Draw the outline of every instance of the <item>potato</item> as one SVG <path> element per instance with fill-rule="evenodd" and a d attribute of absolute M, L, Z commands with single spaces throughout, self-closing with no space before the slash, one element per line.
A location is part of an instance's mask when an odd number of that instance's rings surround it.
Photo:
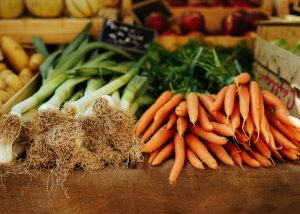
<path fill-rule="evenodd" d="M 0 79 L 0 90 L 4 90 L 6 86 L 5 82 L 3 81 L 5 80 Z"/>
<path fill-rule="evenodd" d="M 39 70 L 39 66 L 43 63 L 44 59 L 44 58 L 41 54 L 37 53 L 33 54 L 30 58 L 29 63 L 29 69 L 35 73 Z"/>
<path fill-rule="evenodd" d="M 0 72 L 6 69 L 7 69 L 7 68 L 6 64 L 2 63 L 0 63 Z"/>
<path fill-rule="evenodd" d="M 10 98 L 9 94 L 6 92 L 2 90 L 0 90 L 0 104 L 3 104 L 7 102 Z"/>
<path fill-rule="evenodd" d="M 14 73 L 10 70 L 8 69 L 6 69 L 0 72 L 0 79 L 4 80 L 7 75 L 12 74 Z"/>
<path fill-rule="evenodd" d="M 24 85 L 32 79 L 33 75 L 33 74 L 29 68 L 25 68 L 20 72 L 19 76 L 21 80 Z"/>
<path fill-rule="evenodd" d="M 22 69 L 27 67 L 29 63 L 29 57 L 25 51 L 18 42 L 17 42 L 12 38 L 7 36 L 3 36 L 1 40 L 1 47 L 3 54 L 5 58 L 16 72 L 19 73 Z"/>
<path fill-rule="evenodd" d="M 6 76 L 4 80 L 5 84 L 9 87 L 15 90 L 15 91 L 19 91 L 23 86 L 23 84 L 20 78 L 15 74 L 10 74 Z"/>

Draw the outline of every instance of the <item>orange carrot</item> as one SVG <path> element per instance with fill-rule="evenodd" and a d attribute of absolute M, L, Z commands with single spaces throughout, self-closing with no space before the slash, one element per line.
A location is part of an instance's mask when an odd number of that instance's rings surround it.
<path fill-rule="evenodd" d="M 227 117 L 227 120 L 231 114 L 232 114 L 234 110 L 234 106 L 236 98 L 236 96 L 237 86 L 234 84 L 230 84 L 232 85 L 229 85 L 225 95 L 224 102 L 224 110 Z"/>
<path fill-rule="evenodd" d="M 273 165 L 272 164 L 269 160 L 268 158 L 267 158 L 255 151 L 250 151 L 249 154 L 252 158 L 258 161 L 261 165 L 261 166 L 265 167 L 269 167 Z"/>
<path fill-rule="evenodd" d="M 148 164 L 150 164 L 155 158 L 160 151 L 162 149 L 160 148 L 156 150 L 152 152 L 151 152 L 148 160 Z"/>
<path fill-rule="evenodd" d="M 227 151 L 228 151 L 232 158 L 235 163 L 242 169 L 243 169 L 242 160 L 240 153 L 240 152 L 236 146 L 231 142 L 229 142 L 224 146 Z"/>
<path fill-rule="evenodd" d="M 213 104 L 210 109 L 211 112 L 217 111 L 221 109 L 223 107 L 224 103 L 225 95 L 227 91 L 228 87 L 229 86 L 224 86 L 218 93 L 216 98 Z"/>
<path fill-rule="evenodd" d="M 197 124 L 196 126 L 190 125 L 189 124 L 189 128 L 190 132 L 198 136 L 211 143 L 222 145 L 226 144 L 228 140 L 227 138 L 219 136 L 212 132 L 205 131 L 202 127 Z"/>
<path fill-rule="evenodd" d="M 164 91 L 160 96 L 155 102 L 142 116 L 136 124 L 135 127 L 136 133 L 139 134 L 143 133 L 146 128 L 152 120 L 159 109 L 165 104 L 172 98 L 172 93 L 169 91 Z"/>
<path fill-rule="evenodd" d="M 177 116 L 187 116 L 187 105 L 186 101 L 182 101 L 175 109 L 175 112 Z"/>
<path fill-rule="evenodd" d="M 174 128 L 167 130 L 166 126 L 164 126 L 160 128 L 151 138 L 142 148 L 141 151 L 145 153 L 149 153 L 159 148 L 166 142 L 174 136 L 175 132 L 176 129 Z"/>
<path fill-rule="evenodd" d="M 245 128 L 244 126 L 245 131 L 249 136 L 250 138 L 252 134 L 253 134 L 254 130 L 254 125 L 251 114 L 249 114 L 245 124 Z"/>
<path fill-rule="evenodd" d="M 213 103 L 213 101 L 211 97 L 206 94 L 202 94 L 198 96 L 200 97 L 199 98 L 201 102 L 205 108 L 213 118 L 216 121 L 220 123 L 224 123 L 225 124 L 227 120 L 226 116 L 220 111 L 210 112 L 210 109 Z"/>
<path fill-rule="evenodd" d="M 249 140 L 247 136 L 243 133 L 238 130 L 236 130 L 235 133 L 235 137 L 238 142 L 242 144 L 244 144 L 244 143 L 248 145 L 247 148 L 249 147 L 248 142 L 249 144 L 248 140 Z"/>
<path fill-rule="evenodd" d="M 300 148 L 300 143 L 297 141 L 292 140 L 292 142 L 299 150 Z"/>
<path fill-rule="evenodd" d="M 242 84 L 246 84 L 250 82 L 251 81 L 251 77 L 249 73 L 244 72 L 242 73 L 241 73 L 237 76 L 235 77 L 234 82 L 238 85 Z"/>
<path fill-rule="evenodd" d="M 178 177 L 184 165 L 185 161 L 185 143 L 183 138 L 180 138 L 179 134 L 177 133 L 176 133 L 174 138 L 175 150 L 175 160 L 169 176 L 169 182 L 171 185 L 175 184 Z"/>
<path fill-rule="evenodd" d="M 149 126 L 144 133 L 142 137 L 143 142 L 144 142 L 148 141 L 151 136 L 152 136 L 153 132 L 152 131 L 152 127 L 153 123 L 152 122 L 150 126 L 149 124 Z"/>
<path fill-rule="evenodd" d="M 241 156 L 244 163 L 251 167 L 261 167 L 261 164 L 256 160 L 252 158 L 248 155 L 246 151 L 242 150 L 240 153 Z"/>
<path fill-rule="evenodd" d="M 279 151 L 286 157 L 292 160 L 298 160 L 298 158 L 297 154 L 294 150 L 290 149 L 283 148 L 283 149 Z"/>
<path fill-rule="evenodd" d="M 276 117 L 270 115 L 269 111 L 266 111 L 266 115 L 268 120 L 272 125 L 275 128 L 282 133 L 286 137 L 291 140 L 300 141 L 300 136 L 297 131 L 294 130 L 293 127 L 289 126 L 286 126 L 281 123 Z"/>
<path fill-rule="evenodd" d="M 194 168 L 199 169 L 204 169 L 204 165 L 203 164 L 200 160 L 195 153 L 188 148 L 186 148 L 186 157 L 189 162 Z"/>
<path fill-rule="evenodd" d="M 215 122 L 211 122 L 213 126 L 213 132 L 220 136 L 229 137 L 233 136 L 234 134 L 234 133 L 231 126 L 224 124 Z"/>
<path fill-rule="evenodd" d="M 158 165 L 164 161 L 165 160 L 169 158 L 173 153 L 175 148 L 174 143 L 172 140 L 171 142 L 170 142 L 163 147 L 156 156 L 151 163 L 151 165 Z"/>
<path fill-rule="evenodd" d="M 237 100 L 234 105 L 234 110 L 233 112 L 230 116 L 231 124 L 231 126 L 234 131 L 239 127 L 241 122 L 240 117 L 240 113 L 239 104 Z"/>
<path fill-rule="evenodd" d="M 198 96 L 194 93 L 192 92 L 188 94 L 186 98 L 187 105 L 187 109 L 189 118 L 189 121 L 193 124 L 195 124 L 197 122 L 198 116 Z"/>
<path fill-rule="evenodd" d="M 288 114 L 289 114 L 289 113 L 283 102 L 275 95 L 271 92 L 263 90 L 262 93 L 264 101 L 264 103 L 265 103 L 270 106 L 274 107 L 276 109 L 283 109 L 284 112 Z"/>
<path fill-rule="evenodd" d="M 161 116 L 158 120 L 154 120 L 151 126 L 150 135 L 153 135 L 161 126 L 166 120 L 168 118 L 169 114 L 165 114 Z"/>
<path fill-rule="evenodd" d="M 274 138 L 275 142 L 276 142 L 281 145 L 284 147 L 282 148 L 291 149 L 297 150 L 297 147 L 291 142 L 286 138 L 277 130 L 274 127 L 270 126 L 270 130 Z"/>
<path fill-rule="evenodd" d="M 177 94 L 175 95 L 166 103 L 158 110 L 154 117 L 154 120 L 158 120 L 163 117 L 171 111 L 181 102 L 183 98 L 181 94 Z"/>
<path fill-rule="evenodd" d="M 269 132 L 269 124 L 265 115 L 264 102 L 263 98 L 262 93 L 259 94 L 260 98 L 260 120 L 261 118 L 260 123 L 261 121 L 260 126 L 261 134 L 265 140 L 266 143 L 269 143 L 270 139 Z"/>
<path fill-rule="evenodd" d="M 298 118 L 291 116 L 287 113 L 285 111 L 283 108 L 279 108 L 275 109 L 275 116 L 284 124 L 289 126 L 293 126 L 299 128 L 300 128 L 300 120 Z"/>
<path fill-rule="evenodd" d="M 199 158 L 209 167 L 213 169 L 218 169 L 218 166 L 216 161 L 213 157 L 209 152 L 206 147 L 196 136 L 192 134 L 188 134 L 186 137 L 186 142 L 189 148 L 195 153 L 196 153 Z"/>
<path fill-rule="evenodd" d="M 254 124 L 257 132 L 258 134 L 258 138 L 260 135 L 260 92 L 261 94 L 260 89 L 258 83 L 255 81 L 251 81 L 250 85 L 249 86 L 249 90 L 251 102 L 250 101 L 251 107 L 251 114 L 253 121 Z"/>
<path fill-rule="evenodd" d="M 167 129 L 169 129 L 173 127 L 177 120 L 177 114 L 176 116 L 175 112 L 174 112 L 170 115 L 169 120 L 167 124 Z"/>
<path fill-rule="evenodd" d="M 252 144 L 263 156 L 267 158 L 271 158 L 271 152 L 265 142 L 260 138 L 259 137 L 257 141 L 256 142 L 257 136 L 257 134 L 254 134 L 251 138 Z"/>
<path fill-rule="evenodd" d="M 250 100 L 250 96 L 248 88 L 246 85 L 242 85 L 238 88 L 239 104 L 240 112 L 243 119 L 243 123 L 242 128 L 244 131 L 244 125 L 247 119 L 249 114 Z"/>
<path fill-rule="evenodd" d="M 182 136 L 185 132 L 187 130 L 188 124 L 188 119 L 185 117 L 178 117 L 177 122 L 177 130 L 178 132 L 180 137 L 182 137 Z"/>
<path fill-rule="evenodd" d="M 211 131 L 213 130 L 213 126 L 210 121 L 206 112 L 202 106 L 200 105 L 202 104 L 198 104 L 198 121 L 203 128 L 204 129 L 207 131 Z"/>
<path fill-rule="evenodd" d="M 217 99 L 217 95 L 215 94 L 210 94 L 210 95 L 214 101 Z"/>
<path fill-rule="evenodd" d="M 228 165 L 229 165 L 233 166 L 234 164 L 233 160 L 231 158 L 223 147 L 220 145 L 215 144 L 207 142 L 206 145 L 209 151 L 211 152 L 224 163 Z"/>

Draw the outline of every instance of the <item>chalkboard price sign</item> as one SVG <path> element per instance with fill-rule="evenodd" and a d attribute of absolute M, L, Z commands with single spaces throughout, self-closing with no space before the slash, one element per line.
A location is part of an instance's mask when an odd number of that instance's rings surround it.
<path fill-rule="evenodd" d="M 149 42 L 150 42 L 154 39 L 156 35 L 156 31 L 152 29 L 144 27 L 134 26 L 115 21 L 108 19 L 104 21 L 102 32 L 100 36 L 100 40 L 104 42 L 118 46 L 127 50 L 139 53 L 143 53 L 147 50 L 147 46 Z"/>

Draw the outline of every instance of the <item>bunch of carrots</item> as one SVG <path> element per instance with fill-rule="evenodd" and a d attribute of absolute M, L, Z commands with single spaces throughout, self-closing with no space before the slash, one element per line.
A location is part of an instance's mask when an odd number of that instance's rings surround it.
<path fill-rule="evenodd" d="M 173 95 L 170 91 L 165 91 L 143 115 L 137 123 L 135 129 L 137 133 L 141 135 L 145 144 L 142 148 L 142 152 L 150 154 L 148 162 L 154 166 L 158 165 L 175 153 L 175 160 L 169 176 L 169 184 L 174 184 L 182 169 L 186 160 L 196 169 L 204 169 L 204 164 L 213 169 L 218 169 L 216 158 L 228 165 L 239 165 L 243 170 L 243 163 L 252 167 L 269 167 L 274 165 L 273 157 L 283 161 L 283 156 L 292 160 L 297 160 L 300 155 L 300 123 L 299 119 L 292 117 L 280 99 L 270 92 L 261 90 L 257 82 L 252 80 L 248 73 L 242 73 L 236 76 L 233 83 L 223 87 L 217 95 L 188 93 L 185 98 L 180 94 Z"/>

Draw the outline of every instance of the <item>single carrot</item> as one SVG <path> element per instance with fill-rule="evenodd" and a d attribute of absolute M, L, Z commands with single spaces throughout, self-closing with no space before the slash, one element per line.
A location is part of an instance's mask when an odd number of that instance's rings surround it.
<path fill-rule="evenodd" d="M 261 164 L 256 160 L 252 158 L 248 155 L 246 151 L 242 150 L 240 153 L 241 156 L 244 163 L 251 167 L 261 167 Z"/>
<path fill-rule="evenodd" d="M 177 116 L 187 116 L 187 105 L 186 101 L 182 101 L 175 109 L 175 112 Z"/>
<path fill-rule="evenodd" d="M 152 131 L 152 127 L 153 123 L 151 123 L 144 133 L 142 137 L 143 142 L 145 142 L 149 140 L 153 133 Z"/>
<path fill-rule="evenodd" d="M 150 134 L 153 135 L 162 125 L 167 119 L 169 115 L 170 114 L 166 114 L 162 115 L 159 119 L 153 121 L 152 125 L 151 126 Z"/>
<path fill-rule="evenodd" d="M 242 159 L 240 153 L 240 152 L 236 146 L 232 142 L 228 142 L 225 146 L 224 144 L 225 149 L 228 151 L 231 156 L 231 157 L 235 164 L 236 163 L 243 171 Z"/>
<path fill-rule="evenodd" d="M 233 112 L 230 116 L 231 124 L 231 126 L 234 131 L 239 127 L 241 122 L 240 117 L 240 113 L 239 104 L 237 100 L 234 105 L 234 110 Z"/>
<path fill-rule="evenodd" d="M 165 160 L 169 158 L 173 153 L 175 148 L 174 143 L 174 141 L 172 141 L 170 142 L 163 147 L 156 156 L 151 163 L 151 165 L 158 165 L 164 161 Z"/>
<path fill-rule="evenodd" d="M 175 152 L 175 160 L 169 176 L 169 182 L 171 185 L 175 184 L 178 177 L 184 165 L 185 161 L 185 145 L 184 138 L 180 138 L 179 134 L 177 133 L 176 133 L 174 138 Z"/>
<path fill-rule="evenodd" d="M 260 135 L 260 92 L 261 94 L 260 89 L 258 83 L 255 81 L 251 81 L 249 86 L 249 90 L 251 102 L 250 101 L 251 107 L 250 105 L 251 110 L 251 114 L 253 121 L 254 124 L 257 132 L 258 134 L 258 138 Z"/>
<path fill-rule="evenodd" d="M 241 131 L 237 130 L 235 132 L 235 137 L 238 142 L 242 144 L 247 144 L 247 146 L 248 144 L 247 149 L 250 149 L 249 144 L 248 146 L 249 141 L 248 137 L 243 133 Z"/>
<path fill-rule="evenodd" d="M 136 124 L 135 127 L 136 133 L 139 134 L 143 133 L 144 131 L 153 119 L 158 110 L 172 98 L 172 94 L 170 91 L 166 91 L 162 93 L 152 106 L 147 110 L 145 112 Z"/>
<path fill-rule="evenodd" d="M 288 114 L 289 114 L 289 112 L 282 101 L 275 95 L 271 92 L 263 90 L 262 93 L 264 101 L 264 103 L 265 103 L 270 106 L 274 107 L 276 109 L 283 109 L 284 112 Z"/>
<path fill-rule="evenodd" d="M 148 164 L 150 164 L 155 158 L 160 151 L 162 149 L 160 148 L 156 150 L 152 152 L 151 152 L 148 160 Z"/>
<path fill-rule="evenodd" d="M 200 160 L 195 153 L 188 148 L 186 148 L 186 157 L 189 162 L 194 168 L 199 169 L 204 169 L 204 165 L 203 164 Z"/>
<path fill-rule="evenodd" d="M 214 112 L 219 110 L 223 107 L 224 103 L 225 95 L 227 91 L 228 87 L 229 86 L 224 86 L 218 93 L 214 102 L 213 103 L 213 104 L 210 109 L 211 112 Z"/>
<path fill-rule="evenodd" d="M 205 131 L 202 127 L 197 124 L 196 126 L 190 125 L 189 126 L 189 131 L 194 134 L 198 136 L 211 143 L 222 145 L 226 144 L 228 140 L 227 138 L 219 136 L 212 132 Z"/>
<path fill-rule="evenodd" d="M 299 150 L 300 148 L 300 143 L 298 141 L 292 140 L 292 142 Z"/>
<path fill-rule="evenodd" d="M 250 96 L 248 88 L 246 85 L 242 85 L 238 88 L 239 104 L 240 112 L 243 119 L 243 123 L 242 128 L 244 131 L 244 125 L 247 119 L 249 114 L 250 100 Z"/>
<path fill-rule="evenodd" d="M 300 136 L 297 131 L 292 128 L 294 127 L 284 125 L 275 117 L 270 115 L 269 111 L 266 111 L 266 115 L 268 120 L 272 125 L 275 128 L 279 131 L 289 139 L 297 141 L 300 141 Z"/>
<path fill-rule="evenodd" d="M 251 114 L 249 114 L 244 127 L 245 133 L 246 131 L 249 136 L 250 137 L 251 137 L 253 133 L 255 128 L 254 129 L 254 125 Z"/>
<path fill-rule="evenodd" d="M 272 149 L 273 148 L 275 150 L 281 149 L 279 148 L 281 147 L 277 148 L 276 145 L 275 140 L 270 130 L 269 133 L 269 138 L 270 140 L 268 144 L 266 145 L 270 145 Z M 281 144 L 280 146 L 282 147 Z"/>
<path fill-rule="evenodd" d="M 216 121 L 220 123 L 224 123 L 225 124 L 227 120 L 226 116 L 220 111 L 218 111 L 210 112 L 210 109 L 213 103 L 213 101 L 211 97 L 206 94 L 203 94 L 199 95 L 200 102 L 202 103 L 205 108 L 213 118 Z"/>
<path fill-rule="evenodd" d="M 261 166 L 265 167 L 269 167 L 273 165 L 272 164 L 268 158 L 267 158 L 255 151 L 250 151 L 249 154 L 252 158 L 258 161 L 261 165 Z"/>
<path fill-rule="evenodd" d="M 260 103 L 260 128 L 261 134 L 264 139 L 266 143 L 269 143 L 270 139 L 269 132 L 270 134 L 269 127 L 269 122 L 268 122 L 266 117 L 265 114 L 264 102 L 263 97 L 261 91 L 259 95 Z"/>
<path fill-rule="evenodd" d="M 214 101 L 217 99 L 217 95 L 215 94 L 210 94 L 210 95 Z"/>
<path fill-rule="evenodd" d="M 265 142 L 260 138 L 259 137 L 257 141 L 257 135 L 255 132 L 255 134 L 251 136 L 252 145 L 254 145 L 254 146 L 260 153 L 261 154 L 265 157 L 267 158 L 271 158 L 271 152 Z"/>
<path fill-rule="evenodd" d="M 287 113 L 285 111 L 283 108 L 279 108 L 275 109 L 275 116 L 284 124 L 288 126 L 293 126 L 299 128 L 300 128 L 300 120 L 298 118 L 291 116 Z"/>
<path fill-rule="evenodd" d="M 218 169 L 218 166 L 216 161 L 213 157 L 209 152 L 206 147 L 196 136 L 192 134 L 188 134 L 186 137 L 186 142 L 188 146 L 193 152 L 197 154 L 197 155 L 206 165 L 212 169 Z"/>
<path fill-rule="evenodd" d="M 196 94 L 192 92 L 191 92 L 187 95 L 186 100 L 187 104 L 187 108 L 189 119 L 189 121 L 193 124 L 195 124 L 197 122 L 198 116 L 198 98 L 197 94 Z"/>
<path fill-rule="evenodd" d="M 213 132 L 220 136 L 229 137 L 234 136 L 234 130 L 233 132 L 232 127 L 226 124 L 219 123 L 215 122 L 211 122 L 211 123 L 213 126 Z"/>
<path fill-rule="evenodd" d="M 283 148 L 280 152 L 286 157 L 292 160 L 298 160 L 298 158 L 297 154 L 294 150 L 290 149 Z"/>
<path fill-rule="evenodd" d="M 187 130 L 188 124 L 188 119 L 185 117 L 178 117 L 177 122 L 177 130 L 178 132 L 180 137 L 182 137 L 182 136 L 185 132 Z"/>
<path fill-rule="evenodd" d="M 284 147 L 282 148 L 291 149 L 297 150 L 297 146 L 296 146 L 286 138 L 277 130 L 274 127 L 270 126 L 270 130 L 274 138 L 275 142 L 276 142 L 281 145 Z"/>
<path fill-rule="evenodd" d="M 156 132 L 146 144 L 142 147 L 141 152 L 148 153 L 149 153 L 159 148 L 166 142 L 174 136 L 175 132 L 176 129 L 174 128 L 168 130 L 165 125 Z"/>
<path fill-rule="evenodd" d="M 213 130 L 213 126 L 209 119 L 207 114 L 205 110 L 201 105 L 202 104 L 198 104 L 198 121 L 203 128 L 204 129 L 207 131 L 211 131 Z"/>
<path fill-rule="evenodd" d="M 177 114 L 176 116 L 175 112 L 174 112 L 170 115 L 169 120 L 167 124 L 167 129 L 169 129 L 173 127 L 177 120 Z"/>
<path fill-rule="evenodd" d="M 183 98 L 181 94 L 177 94 L 175 95 L 166 103 L 158 110 L 154 117 L 154 120 L 158 120 L 163 117 L 171 111 L 181 102 Z"/>
<path fill-rule="evenodd" d="M 242 73 L 241 73 L 237 76 L 235 77 L 234 82 L 238 85 L 242 84 L 246 84 L 250 82 L 251 81 L 251 77 L 249 73 L 244 72 Z"/>
<path fill-rule="evenodd" d="M 231 114 L 232 114 L 234 110 L 234 106 L 236 98 L 236 96 L 237 86 L 234 84 L 230 84 L 232 85 L 229 85 L 225 95 L 224 102 L 224 110 L 227 117 L 227 120 Z"/>
<path fill-rule="evenodd" d="M 228 165 L 229 165 L 233 166 L 234 164 L 233 160 L 231 158 L 223 147 L 220 145 L 215 144 L 207 142 L 206 145 L 209 151 L 213 153 L 216 157 L 224 163 Z"/>

